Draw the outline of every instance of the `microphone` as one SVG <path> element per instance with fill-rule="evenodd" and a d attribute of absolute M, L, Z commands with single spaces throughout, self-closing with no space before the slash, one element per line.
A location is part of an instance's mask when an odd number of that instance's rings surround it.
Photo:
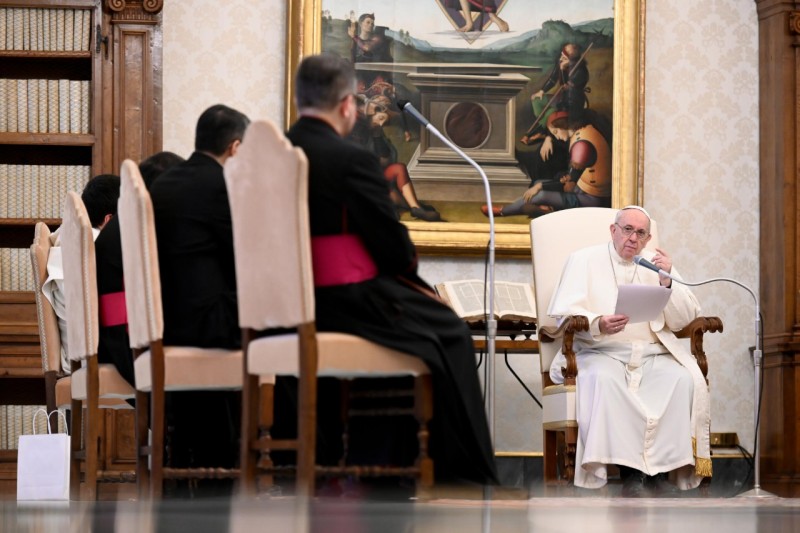
<path fill-rule="evenodd" d="M 399 109 L 408 113 L 414 117 L 417 121 L 421 123 L 423 127 L 427 128 L 430 123 L 411 103 L 407 100 L 398 99 L 396 104 Z"/>
<path fill-rule="evenodd" d="M 488 310 L 494 310 L 495 290 L 495 223 L 489 181 L 485 171 L 470 157 L 436 128 L 408 101 L 397 99 L 397 105 L 400 110 L 406 112 L 416 119 L 422 126 L 473 167 L 480 175 L 483 183 L 488 210 L 489 226 L 489 234 L 486 290 L 488 294 Z M 495 433 L 494 398 L 495 389 L 494 384 L 495 378 L 494 369 L 496 346 L 497 320 L 493 318 L 492 311 L 485 312 L 487 316 L 486 325 L 487 351 L 484 385 L 485 401 L 489 426 L 490 438 L 494 444 Z"/>
<path fill-rule="evenodd" d="M 641 255 L 635 255 L 633 259 L 634 263 L 657 273 L 662 276 L 664 276 L 676 281 L 674 277 L 669 273 L 659 268 L 654 264 L 647 260 Z"/>

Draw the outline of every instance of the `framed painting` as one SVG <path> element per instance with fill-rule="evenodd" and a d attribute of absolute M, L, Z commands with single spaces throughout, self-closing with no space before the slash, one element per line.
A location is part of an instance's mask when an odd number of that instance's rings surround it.
<path fill-rule="evenodd" d="M 400 110 L 398 102 L 409 101 L 443 134 L 480 165 L 489 179 L 496 216 L 496 250 L 501 256 L 530 256 L 529 219 L 553 210 L 594 205 L 617 207 L 642 201 L 644 112 L 644 0 L 563 0 L 559 2 L 517 0 L 293 0 L 287 7 L 286 114 L 287 125 L 296 119 L 292 74 L 304 56 L 321 52 L 335 53 L 354 62 L 358 82 L 359 118 L 352 136 L 379 157 L 401 219 L 406 223 L 418 248 L 424 253 L 449 255 L 482 254 L 488 243 L 488 220 L 484 187 L 480 173 L 432 134 Z"/>

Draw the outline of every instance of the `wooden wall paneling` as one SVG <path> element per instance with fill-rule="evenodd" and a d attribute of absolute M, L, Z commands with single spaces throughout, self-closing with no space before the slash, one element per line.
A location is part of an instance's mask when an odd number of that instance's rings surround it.
<path fill-rule="evenodd" d="M 135 421 L 135 409 L 105 409 L 105 434 L 104 438 L 105 448 L 103 452 L 105 466 L 106 470 L 135 472 L 136 458 Z"/>
<path fill-rule="evenodd" d="M 119 172 L 121 162 L 125 159 L 131 159 L 138 162 L 162 149 L 162 56 L 160 14 L 163 5 L 163 1 L 133 2 L 108 0 L 107 5 L 110 11 L 110 26 L 112 30 L 112 61 L 110 74 L 113 93 L 110 102 L 111 123 L 113 127 L 111 163 L 115 173 Z"/>
<path fill-rule="evenodd" d="M 762 474 L 761 483 L 765 489 L 783 496 L 800 495 L 800 436 L 797 431 L 800 420 L 800 297 L 797 292 L 800 285 L 800 264 L 798 198 L 800 107 L 800 84 L 797 79 L 800 68 L 800 2 L 781 0 L 755 0 L 759 24 L 760 222 L 760 287 L 761 307 L 764 317 L 764 386 L 762 399 L 760 445 Z"/>
<path fill-rule="evenodd" d="M 107 25 L 104 20 L 101 1 L 97 1 L 92 17 L 92 27 L 90 31 L 90 49 L 93 55 L 92 68 L 94 74 L 91 90 L 91 102 L 90 115 L 91 133 L 96 139 L 92 156 L 92 171 L 94 175 L 108 172 L 110 161 L 107 155 L 109 143 L 103 141 L 110 138 L 109 132 L 104 127 L 104 107 L 106 84 L 102 75 L 108 51 L 107 42 L 103 40 L 107 33 Z"/>

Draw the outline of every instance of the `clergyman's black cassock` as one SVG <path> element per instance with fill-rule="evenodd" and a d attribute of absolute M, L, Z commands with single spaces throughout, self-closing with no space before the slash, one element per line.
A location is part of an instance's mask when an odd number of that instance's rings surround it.
<path fill-rule="evenodd" d="M 289 140 L 304 150 L 309 161 L 309 205 L 312 236 L 338 235 L 347 232 L 360 236 L 378 268 L 379 276 L 361 283 L 316 288 L 316 323 L 319 331 L 336 331 L 356 334 L 382 345 L 421 357 L 432 371 L 434 386 L 434 415 L 432 423 L 431 451 L 438 481 L 465 480 L 481 483 L 496 482 L 496 474 L 490 437 L 475 364 L 475 354 L 470 332 L 464 322 L 447 306 L 411 286 L 430 288 L 416 275 L 417 255 L 405 226 L 399 222 L 378 161 L 374 155 L 341 137 L 324 121 L 302 116 L 288 133 Z"/>

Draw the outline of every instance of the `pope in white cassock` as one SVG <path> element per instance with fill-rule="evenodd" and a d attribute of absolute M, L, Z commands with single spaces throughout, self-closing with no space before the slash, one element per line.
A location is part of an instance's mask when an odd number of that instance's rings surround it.
<path fill-rule="evenodd" d="M 670 257 L 661 249 L 642 251 L 650 238 L 650 216 L 639 206 L 630 206 L 620 210 L 610 228 L 611 242 L 575 251 L 568 259 L 548 310 L 549 316 L 584 315 L 589 319 L 590 330 L 575 335 L 578 372 L 576 384 L 577 419 L 579 428 L 576 456 L 575 486 L 597 489 L 607 483 L 607 464 L 620 465 L 624 496 L 664 495 L 677 492 L 676 487 L 667 481 L 665 474 L 674 470 L 677 487 L 684 490 L 696 487 L 703 477 L 711 477 L 709 438 L 710 421 L 708 386 L 693 356 L 673 334 L 701 314 L 695 295 L 684 286 L 634 263 L 633 256 L 640 254 L 664 271 L 677 277 Z M 668 303 L 659 317 L 651 322 L 631 323 L 626 315 L 615 314 L 618 287 L 624 284 L 660 285 L 672 288 Z M 555 383 L 563 382 L 560 369 L 564 364 L 563 355 L 554 359 L 550 374 Z"/>

